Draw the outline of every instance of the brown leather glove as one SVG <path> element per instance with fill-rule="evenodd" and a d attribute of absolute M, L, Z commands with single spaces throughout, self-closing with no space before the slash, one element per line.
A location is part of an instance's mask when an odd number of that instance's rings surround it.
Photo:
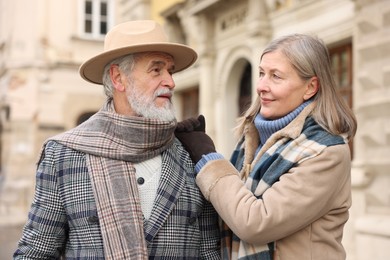
<path fill-rule="evenodd" d="M 201 159 L 202 155 L 214 152 L 216 152 L 214 144 L 212 140 L 205 132 L 205 119 L 203 115 L 199 115 L 197 119 L 195 118 L 190 118 L 182 121 L 178 123 L 175 131 L 175 135 L 180 141 L 188 152 L 193 162 L 196 163 Z"/>

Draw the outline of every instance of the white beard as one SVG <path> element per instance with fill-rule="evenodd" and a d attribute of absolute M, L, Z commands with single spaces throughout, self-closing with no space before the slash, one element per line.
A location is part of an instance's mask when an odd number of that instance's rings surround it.
<path fill-rule="evenodd" d="M 157 107 L 155 103 L 155 99 L 160 95 L 164 94 L 169 93 L 173 94 L 173 91 L 166 88 L 159 89 L 155 92 L 153 96 L 149 97 L 143 94 L 139 89 L 134 86 L 134 82 L 129 79 L 129 86 L 126 90 L 127 99 L 134 112 L 138 115 L 150 119 L 155 119 L 163 121 L 172 121 L 176 120 L 174 107 L 171 101 L 165 103 L 165 105 L 161 107 Z"/>

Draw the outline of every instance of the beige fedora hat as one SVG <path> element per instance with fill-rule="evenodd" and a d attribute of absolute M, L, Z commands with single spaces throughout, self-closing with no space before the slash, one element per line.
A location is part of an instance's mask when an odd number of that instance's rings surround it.
<path fill-rule="evenodd" d="M 80 67 L 79 72 L 82 78 L 90 82 L 98 84 L 102 84 L 102 78 L 105 65 L 113 60 L 122 56 L 134 53 L 154 51 L 163 52 L 169 54 L 173 57 L 175 64 L 175 72 L 181 71 L 190 66 L 197 60 L 197 53 L 191 48 L 185 45 L 170 42 L 161 25 L 151 20 L 138 20 L 136 21 L 131 21 L 120 24 L 117 25 L 110 30 L 105 37 L 104 46 L 104 51 L 84 62 Z"/>

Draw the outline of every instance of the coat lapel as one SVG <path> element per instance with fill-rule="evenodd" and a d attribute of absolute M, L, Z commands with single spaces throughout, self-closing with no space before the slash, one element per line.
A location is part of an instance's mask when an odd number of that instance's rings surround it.
<path fill-rule="evenodd" d="M 162 173 L 156 197 L 150 218 L 144 222 L 145 238 L 148 244 L 151 242 L 161 227 L 165 222 L 174 207 L 179 196 L 185 185 L 185 179 L 186 172 L 179 160 L 180 160 L 180 156 L 173 149 L 174 145 L 162 153 Z"/>

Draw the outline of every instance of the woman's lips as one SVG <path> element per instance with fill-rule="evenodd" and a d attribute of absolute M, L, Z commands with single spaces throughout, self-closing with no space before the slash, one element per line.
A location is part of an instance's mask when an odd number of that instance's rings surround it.
<path fill-rule="evenodd" d="M 268 98 L 261 98 L 261 103 L 264 105 L 271 103 L 273 100 Z"/>

